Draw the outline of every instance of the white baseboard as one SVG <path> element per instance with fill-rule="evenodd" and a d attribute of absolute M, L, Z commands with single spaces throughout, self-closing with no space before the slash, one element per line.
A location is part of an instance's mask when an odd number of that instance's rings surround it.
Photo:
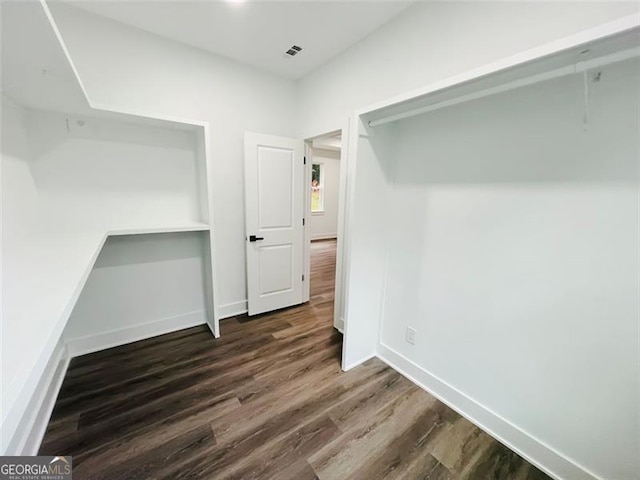
<path fill-rule="evenodd" d="M 71 357 L 74 357 L 150 338 L 175 331 L 199 325 L 206 324 L 206 312 L 201 310 L 167 318 L 133 326 L 101 333 L 94 335 L 77 338 L 66 338 L 67 348 Z"/>
<path fill-rule="evenodd" d="M 565 456 L 482 405 L 416 364 L 390 347 L 380 343 L 378 347 L 378 357 L 389 366 L 438 399 L 547 474 L 558 480 L 569 479 L 594 480 L 602 480 L 598 476 L 577 464 Z"/>
<path fill-rule="evenodd" d="M 340 317 L 342 318 L 337 318 L 334 322 L 334 326 L 339 332 L 344 334 L 344 318 Z"/>
<path fill-rule="evenodd" d="M 376 355 L 374 354 L 359 360 L 349 365 L 343 367 L 343 371 L 348 371 L 366 362 L 371 359 L 376 357 Z"/>
<path fill-rule="evenodd" d="M 248 309 L 248 304 L 247 300 L 243 300 L 238 302 L 222 305 L 218 307 L 218 311 L 219 319 L 229 318 L 237 315 L 241 315 L 247 313 Z"/>
<path fill-rule="evenodd" d="M 18 422 L 17 428 L 7 446 L 4 455 L 37 455 L 60 389 L 69 364 L 70 358 L 64 342 L 60 339 L 42 375 L 34 393 L 28 401 L 24 413 Z"/>
<path fill-rule="evenodd" d="M 311 234 L 310 237 L 311 241 L 317 240 L 336 239 L 337 237 L 337 233 L 320 233 L 316 234 Z"/>

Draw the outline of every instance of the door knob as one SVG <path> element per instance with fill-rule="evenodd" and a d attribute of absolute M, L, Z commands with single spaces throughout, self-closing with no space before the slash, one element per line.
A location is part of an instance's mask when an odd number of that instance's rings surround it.
<path fill-rule="evenodd" d="M 264 237 L 258 237 L 254 235 L 250 235 L 249 237 L 249 241 L 252 242 L 263 240 L 264 240 Z"/>

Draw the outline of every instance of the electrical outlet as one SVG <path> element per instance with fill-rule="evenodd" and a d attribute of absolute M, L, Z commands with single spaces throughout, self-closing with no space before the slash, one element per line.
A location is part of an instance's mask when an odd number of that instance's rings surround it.
<path fill-rule="evenodd" d="M 416 332 L 415 328 L 407 327 L 406 334 L 406 341 L 411 344 L 415 345 Z"/>

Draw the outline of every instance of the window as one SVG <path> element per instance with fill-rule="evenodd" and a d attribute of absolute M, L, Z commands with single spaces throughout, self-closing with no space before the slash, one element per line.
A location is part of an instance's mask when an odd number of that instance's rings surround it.
<path fill-rule="evenodd" d="M 324 212 L 324 207 L 323 203 L 324 197 L 324 177 L 322 168 L 322 164 L 314 163 L 312 166 L 311 197 L 311 212 Z"/>

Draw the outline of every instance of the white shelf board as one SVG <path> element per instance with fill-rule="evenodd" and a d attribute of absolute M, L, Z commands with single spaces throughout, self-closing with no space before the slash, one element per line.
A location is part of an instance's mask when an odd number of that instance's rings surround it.
<path fill-rule="evenodd" d="M 209 224 L 195 222 L 193 223 L 174 225 L 155 226 L 133 227 L 118 229 L 114 229 L 107 232 L 107 236 L 139 235 L 146 234 L 177 233 L 182 232 L 186 232 L 209 231 L 211 227 Z"/>
<path fill-rule="evenodd" d="M 576 73 L 591 65 L 597 68 L 599 58 L 606 58 L 627 50 L 637 49 L 640 44 L 640 16 L 631 15 L 550 43 L 425 86 L 421 88 L 362 109 L 357 114 L 373 124 L 386 122 L 395 118 L 401 119 L 423 109 L 427 110 L 433 105 L 472 96 L 476 93 L 512 83 L 522 82 L 533 77 L 564 68 L 575 68 Z"/>
<path fill-rule="evenodd" d="M 4 318 L 19 323 L 26 322 L 37 328 L 48 325 L 54 325 L 51 336 L 52 341 L 57 341 L 94 265 L 101 250 L 109 236 L 173 233 L 209 231 L 211 227 L 206 223 L 194 222 L 181 224 L 142 226 L 92 231 L 70 230 L 58 231 L 44 230 L 33 235 L 15 250 L 11 252 L 11 260 L 3 265 L 3 277 L 6 294 L 3 298 Z M 17 395 L 20 385 L 12 385 L 8 389 Z"/>

